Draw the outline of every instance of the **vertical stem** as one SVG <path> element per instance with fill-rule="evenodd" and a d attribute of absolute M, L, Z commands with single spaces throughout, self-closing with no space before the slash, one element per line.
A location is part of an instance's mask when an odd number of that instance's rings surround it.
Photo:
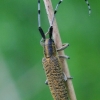
<path fill-rule="evenodd" d="M 56 21 L 56 20 L 55 18 L 53 25 L 53 37 L 57 48 L 60 48 L 62 45 L 61 39 L 59 33 L 58 27 Z M 51 23 L 52 19 L 54 14 L 52 5 L 51 0 L 43 0 L 45 5 L 46 10 L 48 17 L 49 23 Z M 70 100 L 77 100 L 76 97 L 74 90 L 73 83 L 72 85 L 72 80 L 68 79 L 66 83 L 66 85 L 68 88 L 68 92 Z M 70 78 L 70 74 L 67 63 L 65 59 L 63 59 L 61 64 L 63 68 L 63 70 L 68 78 L 69 76 Z M 61 51 L 57 53 L 60 55 L 65 55 L 64 52 L 65 51 Z"/>

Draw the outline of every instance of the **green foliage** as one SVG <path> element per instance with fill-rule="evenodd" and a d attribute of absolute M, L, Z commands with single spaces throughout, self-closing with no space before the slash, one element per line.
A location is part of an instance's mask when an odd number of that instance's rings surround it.
<path fill-rule="evenodd" d="M 0 0 L 0 100 L 49 100 L 47 99 L 52 100 L 52 98 L 50 92 L 48 88 L 49 87 L 44 84 L 45 79 L 45 75 L 42 67 L 42 63 L 41 60 L 43 56 L 43 49 L 40 45 L 39 42 L 41 38 L 41 37 L 38 31 L 37 18 L 37 1 L 35 0 Z M 70 47 L 64 51 L 70 56 L 70 57 L 72 59 L 68 60 L 68 63 L 71 75 L 74 77 L 73 82 L 77 98 L 77 100 L 100 100 L 100 96 L 99 95 L 100 91 L 99 87 L 100 81 L 98 77 L 99 77 L 100 67 L 99 69 L 100 60 L 99 62 L 100 52 L 100 48 L 99 44 L 100 40 L 100 9 L 99 4 L 100 6 L 100 1 L 97 2 L 93 0 L 89 0 L 92 10 L 92 12 L 90 16 L 88 14 L 88 10 L 87 5 L 86 5 L 84 0 L 78 1 L 80 0 L 64 0 L 62 4 L 60 6 L 58 12 L 56 16 L 57 21 L 61 37 L 63 42 L 68 42 L 70 45 Z M 49 24 L 46 13 L 45 8 L 45 7 L 42 0 L 41 1 L 41 21 L 42 27 L 46 33 L 47 29 L 48 31 Z M 53 6 L 57 4 L 58 0 L 55 0 L 57 1 L 52 0 Z"/>

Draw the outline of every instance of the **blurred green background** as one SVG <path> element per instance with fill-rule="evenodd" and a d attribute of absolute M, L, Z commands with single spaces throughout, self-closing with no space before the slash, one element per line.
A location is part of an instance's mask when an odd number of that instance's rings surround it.
<path fill-rule="evenodd" d="M 0 100 L 53 100 L 48 87 L 44 84 L 45 78 L 44 70 L 43 69 L 41 60 L 43 56 L 43 49 L 40 45 L 40 41 L 41 37 L 38 31 L 37 16 L 37 0 L 0 0 Z M 56 17 L 60 33 L 63 44 L 67 42 L 71 45 L 65 51 L 66 54 L 70 56 L 71 60 L 68 60 L 69 69 L 72 77 L 73 76 L 74 77 L 73 82 L 77 98 L 77 100 L 100 100 L 100 80 L 99 76 L 100 70 L 100 18 L 100 1 L 96 0 L 89 0 L 90 6 L 91 4 L 92 12 L 90 16 L 89 17 L 87 5 L 84 0 L 64 0 L 62 4 L 60 6 L 57 14 Z M 47 29 L 48 31 L 49 24 L 43 1 L 41 0 L 41 21 L 42 27 L 46 33 Z M 52 0 L 53 6 L 54 8 L 59 0 Z"/>

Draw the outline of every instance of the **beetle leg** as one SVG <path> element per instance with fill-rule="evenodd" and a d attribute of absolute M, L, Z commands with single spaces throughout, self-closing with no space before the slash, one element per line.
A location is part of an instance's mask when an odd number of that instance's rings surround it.
<path fill-rule="evenodd" d="M 70 57 L 66 55 L 59 55 L 59 59 L 60 58 L 70 59 Z"/>
<path fill-rule="evenodd" d="M 45 84 L 48 85 L 48 80 L 47 81 L 46 79 Z"/>
<path fill-rule="evenodd" d="M 63 71 L 64 79 L 64 81 L 67 81 L 67 77 Z"/>
<path fill-rule="evenodd" d="M 67 81 L 69 79 L 73 79 L 73 77 L 67 77 L 65 73 L 63 72 L 64 77 L 64 81 Z"/>
<path fill-rule="evenodd" d="M 66 44 L 63 44 L 61 48 L 57 49 L 57 51 L 61 51 L 65 49 L 69 46 L 69 43 L 64 43 Z M 59 55 L 59 59 L 60 58 L 70 59 L 70 57 L 66 55 Z"/>
<path fill-rule="evenodd" d="M 69 43 L 64 43 L 66 44 L 63 44 L 61 48 L 57 49 L 57 51 L 60 51 L 66 49 L 69 45 Z"/>

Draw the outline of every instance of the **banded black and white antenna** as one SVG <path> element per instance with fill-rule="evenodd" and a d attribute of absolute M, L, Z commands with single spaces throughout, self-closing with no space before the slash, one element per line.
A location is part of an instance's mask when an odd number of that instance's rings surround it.
<path fill-rule="evenodd" d="M 55 10 L 54 11 L 54 15 L 52 19 L 50 27 L 51 26 L 53 26 L 54 19 L 58 9 L 58 7 L 61 3 L 63 0 L 60 0 L 57 4 Z"/>
<path fill-rule="evenodd" d="M 60 0 L 57 4 L 55 10 L 54 11 L 54 15 L 51 21 L 49 30 L 48 34 L 49 32 L 49 37 L 52 38 L 53 26 L 54 19 L 58 9 L 58 7 L 61 3 L 63 0 Z"/>
<path fill-rule="evenodd" d="M 86 4 L 88 5 L 89 15 L 91 14 L 91 8 L 89 3 L 88 0 L 85 0 Z"/>
<path fill-rule="evenodd" d="M 40 0 L 38 0 L 38 28 L 41 35 L 44 40 L 45 40 L 45 35 L 43 29 L 41 27 L 40 14 Z"/>

